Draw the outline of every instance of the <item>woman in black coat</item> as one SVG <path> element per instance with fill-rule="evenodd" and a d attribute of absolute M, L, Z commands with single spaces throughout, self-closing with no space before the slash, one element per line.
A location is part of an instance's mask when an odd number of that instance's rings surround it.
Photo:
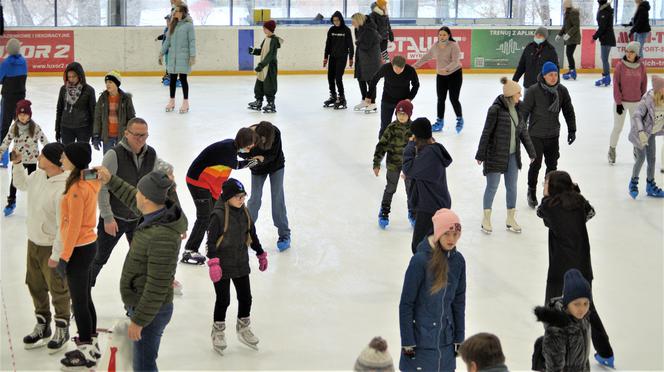
<path fill-rule="evenodd" d="M 624 27 L 630 27 L 629 34 L 630 40 L 635 35 L 634 41 L 636 41 L 640 43 L 639 57 L 644 58 L 643 48 L 651 29 L 649 18 L 649 11 L 651 8 L 649 2 L 646 0 L 634 0 L 637 6 L 637 9 L 629 24 L 623 24 Z"/>
<path fill-rule="evenodd" d="M 362 102 L 354 107 L 355 111 L 364 110 L 376 110 L 375 102 L 375 98 L 372 98 L 371 105 L 367 106 L 364 100 L 368 97 L 369 83 L 382 64 L 380 46 L 381 37 L 377 30 L 377 26 L 366 16 L 360 13 L 355 13 L 352 17 L 352 24 L 354 28 L 356 49 L 355 58 L 355 70 L 354 77 L 358 80 L 362 97 Z"/>
<path fill-rule="evenodd" d="M 89 143 L 92 136 L 93 128 L 94 114 L 96 102 L 95 91 L 93 87 L 87 84 L 84 70 L 80 63 L 76 62 L 72 62 L 66 68 L 64 72 L 64 84 L 60 90 L 56 110 L 55 135 L 56 141 L 61 142 L 66 145 L 75 142 L 84 142 Z"/>
<path fill-rule="evenodd" d="M 548 248 L 549 252 L 549 267 L 547 277 L 545 304 L 562 293 L 565 273 L 571 269 L 578 269 L 586 280 L 592 284 L 593 276 L 591 263 L 589 239 L 586 224 L 595 214 L 593 207 L 580 193 L 579 186 L 572 182 L 570 175 L 563 171 L 553 171 L 546 175 L 544 187 L 544 197 L 537 211 L 537 215 L 544 220 L 544 224 L 549 228 Z M 597 353 L 595 357 L 598 362 L 604 365 L 613 366 L 614 354 L 602 322 L 593 304 L 591 304 L 590 322 L 593 345 Z"/>
<path fill-rule="evenodd" d="M 479 165 L 483 165 L 483 172 L 487 180 L 483 203 L 484 215 L 482 226 L 482 231 L 488 234 L 492 233 L 491 219 L 492 205 L 500 180 L 500 175 L 504 174 L 507 193 L 507 216 L 506 225 L 507 229 L 513 232 L 520 233 L 522 228 L 515 222 L 515 208 L 516 204 L 518 172 L 521 168 L 520 145 L 522 141 L 531 161 L 535 158 L 535 150 L 528 133 L 527 126 L 519 112 L 518 106 L 521 95 L 521 85 L 504 77 L 500 80 L 503 85 L 503 94 L 497 97 L 492 106 L 489 108 L 484 128 L 475 158 Z"/>
<path fill-rule="evenodd" d="M 613 27 L 614 11 L 608 0 L 598 0 L 599 6 L 596 18 L 598 26 L 597 30 L 593 36 L 594 41 L 599 39 L 601 46 L 601 56 L 603 67 L 602 79 L 596 81 L 595 86 L 608 86 L 611 84 L 609 56 L 610 54 L 611 48 L 616 46 L 616 40 Z"/>

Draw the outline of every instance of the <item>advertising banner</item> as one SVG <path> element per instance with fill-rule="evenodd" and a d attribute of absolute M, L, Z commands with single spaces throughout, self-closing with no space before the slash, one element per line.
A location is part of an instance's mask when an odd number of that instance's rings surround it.
<path fill-rule="evenodd" d="M 438 29 L 393 29 L 395 42 L 389 43 L 388 50 L 390 58 L 397 54 L 405 56 L 408 64 L 413 64 L 419 60 L 438 40 Z M 461 63 L 463 68 L 470 68 L 471 29 L 453 29 L 453 37 L 459 44 L 461 51 Z M 422 68 L 435 69 L 437 64 L 434 59 L 422 66 Z"/>
<path fill-rule="evenodd" d="M 71 30 L 16 30 L 12 31 L 5 31 L 4 35 L 0 36 L 0 54 L 2 61 L 8 55 L 5 46 L 8 40 L 12 38 L 18 39 L 21 44 L 21 53 L 27 60 L 29 72 L 61 72 L 65 70 L 66 65 L 74 61 L 74 32 Z"/>
<path fill-rule="evenodd" d="M 472 32 L 471 67 L 474 69 L 497 69 L 516 68 L 524 48 L 533 41 L 535 29 L 474 29 Z M 555 42 L 555 35 L 559 30 L 550 29 L 548 40 L 556 49 L 559 59 L 559 63 L 562 64 L 562 58 L 564 51 L 562 40 L 559 42 Z"/>
<path fill-rule="evenodd" d="M 653 28 L 643 48 L 644 59 L 641 61 L 649 68 L 664 68 L 664 28 Z M 626 45 L 630 42 L 629 37 L 629 32 L 625 30 L 616 31 L 617 47 L 613 49 L 611 55 L 612 65 L 615 65 L 624 55 Z M 597 53 L 599 56 L 599 51 Z"/>

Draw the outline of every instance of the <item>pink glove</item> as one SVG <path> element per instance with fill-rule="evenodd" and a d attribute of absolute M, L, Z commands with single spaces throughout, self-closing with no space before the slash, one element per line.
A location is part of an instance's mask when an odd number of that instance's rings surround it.
<path fill-rule="evenodd" d="M 220 281 L 222 277 L 222 270 L 220 266 L 220 263 L 219 258 L 208 259 L 207 264 L 209 267 L 209 276 L 213 283 L 216 283 Z"/>
<path fill-rule="evenodd" d="M 263 252 L 263 253 L 257 256 L 259 263 L 259 270 L 262 272 L 266 270 L 267 270 L 268 267 L 267 252 Z"/>

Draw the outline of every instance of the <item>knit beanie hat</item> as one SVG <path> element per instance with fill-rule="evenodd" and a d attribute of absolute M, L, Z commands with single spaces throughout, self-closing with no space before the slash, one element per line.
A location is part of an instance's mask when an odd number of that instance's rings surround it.
<path fill-rule="evenodd" d="M 49 161 L 58 167 L 62 167 L 61 158 L 62 154 L 64 151 L 64 145 L 58 142 L 52 142 L 45 145 L 42 149 L 41 154 Z"/>
<path fill-rule="evenodd" d="M 633 42 L 629 42 L 626 47 L 626 51 L 630 51 L 637 54 L 638 56 L 640 49 L 640 43 L 636 41 L 631 41 Z"/>
<path fill-rule="evenodd" d="M 105 75 L 104 81 L 112 81 L 117 85 L 115 86 L 120 87 L 122 78 L 121 74 L 116 70 L 112 70 Z"/>
<path fill-rule="evenodd" d="M 449 231 L 456 231 L 461 232 L 461 226 L 459 217 L 453 211 L 449 209 L 444 208 L 437 211 L 432 218 L 434 234 L 434 240 L 438 241 L 442 235 Z"/>
<path fill-rule="evenodd" d="M 535 34 L 543 35 L 545 39 L 549 37 L 548 36 L 549 33 L 547 28 L 543 26 L 541 26 L 536 29 Z"/>
<path fill-rule="evenodd" d="M 658 91 L 664 88 L 664 78 L 660 76 L 656 75 L 653 75 L 652 78 L 652 86 L 654 91 Z"/>
<path fill-rule="evenodd" d="M 267 29 L 271 32 L 274 33 L 274 32 L 276 28 L 276 22 L 273 20 L 269 20 L 264 23 L 263 27 Z"/>
<path fill-rule="evenodd" d="M 31 101 L 23 99 L 19 101 L 16 105 L 16 116 L 18 116 L 18 114 L 28 114 L 31 118 L 32 116 L 31 105 Z"/>
<path fill-rule="evenodd" d="M 508 77 L 502 77 L 500 81 L 503 85 L 503 95 L 506 97 L 511 97 L 521 92 L 521 86 L 517 83 L 512 80 L 507 78 Z"/>
<path fill-rule="evenodd" d="M 545 63 L 544 64 L 542 68 L 541 75 L 543 76 L 551 72 L 557 72 L 559 71 L 557 66 L 552 62 L 549 61 Z"/>
<path fill-rule="evenodd" d="M 157 204 L 166 204 L 168 190 L 173 186 L 173 182 L 166 173 L 159 171 L 152 171 L 141 178 L 137 184 L 137 189 L 149 200 Z"/>
<path fill-rule="evenodd" d="M 407 114 L 409 118 L 412 116 L 413 106 L 411 102 L 406 100 L 402 100 L 401 102 L 400 100 L 395 109 L 396 114 L 397 113 L 402 112 Z"/>
<path fill-rule="evenodd" d="M 76 142 L 68 145 L 64 148 L 64 152 L 69 160 L 76 168 L 80 170 L 87 169 L 91 160 L 91 156 L 92 152 L 91 147 L 89 143 L 80 142 Z"/>
<path fill-rule="evenodd" d="M 378 372 L 382 371 L 386 372 L 390 371 L 394 371 L 393 358 L 387 350 L 387 343 L 382 337 L 376 337 L 371 340 L 369 345 L 363 350 L 357 359 L 354 367 L 354 371 L 362 372 L 365 371 Z"/>
<path fill-rule="evenodd" d="M 16 55 L 20 54 L 20 42 L 17 38 L 12 38 L 8 40 L 6 45 L 6 49 L 9 55 Z"/>
<path fill-rule="evenodd" d="M 571 302 L 580 298 L 587 298 L 592 302 L 592 297 L 590 284 L 583 276 L 579 270 L 575 269 L 571 269 L 566 272 L 564 276 L 563 299 L 563 306 L 567 306 Z"/>
<path fill-rule="evenodd" d="M 222 186 L 222 190 L 221 199 L 225 202 L 237 195 L 242 193 L 246 194 L 246 191 L 242 183 L 238 180 L 233 178 L 229 178 L 228 180 L 224 182 Z"/>
<path fill-rule="evenodd" d="M 432 138 L 432 132 L 431 125 L 430 121 L 426 118 L 422 117 L 423 118 L 418 118 L 413 121 L 411 125 L 411 131 L 417 138 L 422 139 L 428 139 Z"/>
<path fill-rule="evenodd" d="M 377 0 L 376 3 L 377 6 L 384 10 L 386 9 L 387 4 L 387 0 Z"/>

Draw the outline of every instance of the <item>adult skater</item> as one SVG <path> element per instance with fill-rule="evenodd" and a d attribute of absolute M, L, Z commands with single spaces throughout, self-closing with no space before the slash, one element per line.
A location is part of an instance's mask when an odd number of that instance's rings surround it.
<path fill-rule="evenodd" d="M 600 42 L 601 57 L 603 68 L 602 78 L 594 83 L 597 86 L 609 86 L 611 83 L 611 67 L 609 59 L 611 49 L 616 46 L 616 41 L 613 27 L 614 13 L 611 3 L 607 0 L 598 0 L 599 7 L 597 13 L 596 20 L 598 25 L 598 29 L 593 35 L 593 41 L 599 40 Z"/>
<path fill-rule="evenodd" d="M 106 89 L 100 96 L 97 101 L 95 108 L 92 143 L 96 151 L 102 149 L 104 154 L 117 145 L 122 138 L 128 121 L 136 116 L 131 94 L 124 92 L 120 87 L 122 78 L 119 72 L 114 70 L 106 74 L 104 78 Z"/>
<path fill-rule="evenodd" d="M 255 69 L 257 76 L 254 88 L 255 101 L 250 103 L 248 108 L 254 110 L 260 111 L 261 107 L 265 113 L 276 113 L 275 99 L 277 88 L 277 83 L 278 67 L 277 54 L 278 50 L 284 42 L 283 39 L 275 35 L 276 23 L 273 19 L 263 24 L 263 31 L 266 36 L 262 42 L 260 48 L 249 47 L 249 54 L 260 56 L 260 60 Z M 262 107 L 262 103 L 264 96 L 267 101 L 267 105 Z"/>
<path fill-rule="evenodd" d="M 381 38 L 380 42 L 381 58 L 386 63 L 390 61 L 388 51 L 388 42 L 394 42 L 394 35 L 391 26 L 388 14 L 387 0 L 379 0 L 371 4 L 371 12 L 368 16 L 371 20 L 377 26 L 377 30 Z"/>
<path fill-rule="evenodd" d="M 65 184 L 69 173 L 62 170 L 61 158 L 64 146 L 58 142 L 45 145 L 39 157 L 39 169 L 29 175 L 22 165 L 22 156 L 19 152 L 14 159 L 12 168 L 13 184 L 20 190 L 28 193 L 27 211 L 27 258 L 26 283 L 33 301 L 37 323 L 32 333 L 22 338 L 26 349 L 44 346 L 46 342 L 50 354 L 55 353 L 65 346 L 69 339 L 70 299 L 67 284 L 53 269 L 57 264 L 62 247 L 57 219 L 60 199 L 65 189 Z M 55 310 L 55 332 L 50 340 L 52 315 L 49 304 L 49 296 Z"/>
<path fill-rule="evenodd" d="M 461 235 L 461 225 L 458 216 L 450 209 L 439 209 L 433 217 L 433 234 L 429 234 L 418 246 L 417 253 L 411 259 L 406 272 L 399 307 L 400 328 L 402 351 L 399 367 L 401 371 L 454 371 L 456 367 L 456 353 L 459 345 L 464 339 L 465 328 L 466 282 L 466 268 L 464 256 L 457 250 L 457 243 Z"/>
<path fill-rule="evenodd" d="M 131 322 L 128 328 L 128 336 L 133 342 L 133 370 L 138 371 L 158 371 L 156 361 L 162 335 L 171 318 L 173 311 L 173 289 L 171 284 L 174 280 L 181 242 L 181 235 L 187 231 L 187 220 L 180 206 L 167 196 L 174 184 L 170 177 L 162 171 L 152 171 L 141 178 L 135 187 L 116 175 L 112 175 L 108 169 L 102 167 L 98 169 L 100 181 L 105 184 L 107 189 L 134 213 L 141 216 L 141 221 L 137 227 L 122 269 L 120 280 L 120 293 Z"/>
<path fill-rule="evenodd" d="M 558 66 L 559 64 L 558 56 L 554 46 L 547 40 L 549 32 L 546 27 L 540 25 L 535 32 L 534 39 L 524 49 L 521 56 L 516 70 L 513 76 L 512 80 L 518 82 L 522 76 L 524 77 L 523 84 L 524 88 L 526 89 L 536 83 L 544 63 L 551 62 Z"/>
<path fill-rule="evenodd" d="M 616 158 L 616 150 L 621 133 L 624 125 L 625 117 L 631 118 L 634 114 L 635 110 L 641 99 L 646 93 L 648 84 L 646 67 L 639 56 L 639 52 L 640 46 L 638 42 L 630 42 L 625 49 L 625 54 L 621 60 L 616 64 L 614 72 L 613 91 L 614 100 L 615 104 L 613 129 L 610 138 L 610 144 L 608 154 L 608 160 L 611 165 L 615 164 Z M 629 110 L 629 116 L 626 114 Z"/>
<path fill-rule="evenodd" d="M 568 131 L 567 141 L 570 146 L 576 140 L 576 120 L 573 105 L 567 88 L 560 83 L 558 67 L 553 62 L 546 62 L 543 67 L 538 82 L 527 89 L 524 101 L 520 106 L 520 110 L 525 122 L 529 122 L 529 134 L 536 151 L 535 161 L 531 162 L 528 174 L 528 203 L 530 207 L 534 208 L 538 205 L 536 193 L 537 181 L 543 158 L 546 164 L 546 173 L 556 170 L 559 156 L 559 148 L 560 124 L 559 117 L 561 110 L 566 120 Z"/>
<path fill-rule="evenodd" d="M 369 92 L 365 102 L 368 107 L 375 100 L 378 81 L 384 78 L 384 83 L 383 92 L 381 100 L 381 119 L 378 137 L 380 139 L 383 133 L 392 120 L 397 105 L 400 101 L 405 100 L 412 101 L 416 96 L 420 86 L 419 80 L 416 70 L 411 66 L 406 63 L 405 57 L 398 55 L 393 58 L 392 63 L 387 63 L 380 67 L 369 83 Z"/>
<path fill-rule="evenodd" d="M 635 111 L 631 118 L 631 130 L 629 135 L 629 139 L 634 146 L 634 152 L 635 162 L 629 186 L 629 194 L 635 199 L 638 195 L 638 187 L 639 175 L 644 162 L 647 162 L 646 194 L 651 197 L 664 198 L 664 191 L 658 187 L 654 179 L 656 158 L 656 136 L 664 136 L 664 78 L 657 76 L 652 76 L 652 90 L 645 94 L 635 109 Z"/>
<path fill-rule="evenodd" d="M 503 94 L 498 96 L 489 109 L 475 158 L 478 164 L 483 166 L 483 170 L 487 183 L 484 194 L 483 205 L 484 215 L 481 227 L 484 233 L 491 234 L 492 230 L 491 220 L 492 204 L 500 181 L 501 173 L 505 177 L 507 213 L 506 226 L 509 231 L 518 233 L 522 231 L 515 218 L 518 174 L 522 164 L 520 148 L 522 143 L 532 163 L 536 155 L 535 150 L 527 130 L 527 125 L 519 111 L 521 92 L 521 85 L 504 77 L 500 80 L 503 85 Z"/>
<path fill-rule="evenodd" d="M 20 51 L 20 41 L 14 38 L 10 38 L 7 42 L 5 49 L 8 56 L 5 58 L 0 66 L 0 84 L 2 84 L 2 88 L 0 92 L 2 98 L 0 102 L 1 119 L 0 128 L 0 140 L 4 140 L 15 117 L 16 105 L 19 101 L 25 99 L 26 93 L 26 84 L 28 71 L 26 61 Z M 7 168 L 9 161 L 8 151 L 1 152 L 0 167 Z"/>
<path fill-rule="evenodd" d="M 437 103 L 437 119 L 432 129 L 435 133 L 442 131 L 444 126 L 445 103 L 449 91 L 450 99 L 457 118 L 456 123 L 456 130 L 459 134 L 463 128 L 464 123 L 461 104 L 459 98 L 463 80 L 462 66 L 460 60 L 461 56 L 461 52 L 458 44 L 452 35 L 452 31 L 447 26 L 443 26 L 438 31 L 438 42 L 430 48 L 428 52 L 413 65 L 416 69 L 420 67 L 429 60 L 435 58 L 437 69 L 436 81 Z"/>
<path fill-rule="evenodd" d="M 57 142 L 61 142 L 66 145 L 75 142 L 84 142 L 89 143 L 91 139 L 93 131 L 94 115 L 96 102 L 94 89 L 91 85 L 87 84 L 85 73 L 81 64 L 77 62 L 73 62 L 66 66 L 64 73 L 64 84 L 60 89 L 56 110 L 55 131 L 55 137 Z"/>
<path fill-rule="evenodd" d="M 219 198 L 222 192 L 221 186 L 230 176 L 232 170 L 255 166 L 262 157 L 256 157 L 249 160 L 237 161 L 238 153 L 247 153 L 256 145 L 258 138 L 256 132 L 248 128 L 241 128 L 237 133 L 235 139 L 228 139 L 214 143 L 206 147 L 194 160 L 187 171 L 186 182 L 196 208 L 196 220 L 185 246 L 185 250 L 181 262 L 193 264 L 205 264 L 205 257 L 198 252 L 209 224 L 210 214 L 215 203 Z"/>
<path fill-rule="evenodd" d="M 572 0 L 564 0 L 563 2 L 564 16 L 563 25 L 560 31 L 556 37 L 556 41 L 559 41 L 562 37 L 565 47 L 565 51 L 568 61 L 568 72 L 562 75 L 564 80 L 576 80 L 577 76 L 574 54 L 576 48 L 581 42 L 580 19 L 579 9 L 573 7 Z"/>
<path fill-rule="evenodd" d="M 354 111 L 364 111 L 367 113 L 376 112 L 375 97 L 372 98 L 368 106 L 366 102 L 369 91 L 369 83 L 382 64 L 380 48 L 381 37 L 377 30 L 377 26 L 371 20 L 361 13 L 355 13 L 352 17 L 352 25 L 354 29 L 356 49 L 355 56 L 355 69 L 354 76 L 358 81 L 362 98 L 362 101 L 354 107 Z"/>
<path fill-rule="evenodd" d="M 281 132 L 277 127 L 266 121 L 262 121 L 250 127 L 258 136 L 257 144 L 247 153 L 242 153 L 238 155 L 244 159 L 258 158 L 260 162 L 251 168 L 251 192 L 247 207 L 253 222 L 258 221 L 258 213 L 262 204 L 263 186 L 269 176 L 270 181 L 272 220 L 278 231 L 277 247 L 281 252 L 290 248 L 291 240 L 291 231 L 289 227 L 284 191 L 285 158 L 282 148 Z"/>
<path fill-rule="evenodd" d="M 451 207 L 451 199 L 447 184 L 446 169 L 452 162 L 452 158 L 443 145 L 435 141 L 432 137 L 431 124 L 427 118 L 417 118 L 411 124 L 412 137 L 404 150 L 402 171 L 406 178 L 410 179 L 411 185 L 408 191 L 408 198 L 416 215 L 416 219 L 411 246 L 414 255 L 417 251 L 417 247 L 425 236 L 431 232 L 432 226 L 432 217 L 437 210 Z"/>
<path fill-rule="evenodd" d="M 353 68 L 354 50 L 352 35 L 350 29 L 345 23 L 344 19 L 340 11 L 336 11 L 331 18 L 332 26 L 328 29 L 325 47 L 323 66 L 329 69 L 327 75 L 330 93 L 330 98 L 324 102 L 324 107 L 328 107 L 332 106 L 336 109 L 345 108 L 347 107 L 343 82 L 343 76 L 345 71 L 347 60 L 349 66 Z"/>
<path fill-rule="evenodd" d="M 637 6 L 637 8 L 630 22 L 622 25 L 625 27 L 629 27 L 629 38 L 640 43 L 639 57 L 644 58 L 643 49 L 651 29 L 649 18 L 649 12 L 651 8 L 649 2 L 646 0 L 634 0 Z"/>
<path fill-rule="evenodd" d="M 189 14 L 188 6 L 182 2 L 178 2 L 172 14 L 165 40 L 162 46 L 158 64 L 163 65 L 164 55 L 168 54 L 166 61 L 166 68 L 169 75 L 169 91 L 170 97 L 165 109 L 167 113 L 173 111 L 175 106 L 175 96 L 178 79 L 181 83 L 183 97 L 183 101 L 179 111 L 180 115 L 189 112 L 189 87 L 187 77 L 196 61 L 196 42 L 193 21 Z"/>
<path fill-rule="evenodd" d="M 553 171 L 546 176 L 544 191 L 545 196 L 537 211 L 537 215 L 543 219 L 545 226 L 549 228 L 548 248 L 549 264 L 546 288 L 545 305 L 563 291 L 564 275 L 569 269 L 577 269 L 590 284 L 592 284 L 593 274 L 591 265 L 590 244 L 586 225 L 589 220 L 595 216 L 595 211 L 588 201 L 582 196 L 578 187 L 567 172 L 559 171 Z M 598 313 L 593 304 L 591 304 L 589 318 L 592 329 L 592 336 L 593 344 L 597 352 L 595 357 L 599 363 L 612 367 L 614 363 L 614 354 L 607 334 Z"/>
<path fill-rule="evenodd" d="M 168 30 L 169 32 L 169 27 L 173 14 L 176 4 L 181 0 L 170 0 L 170 5 L 171 7 L 170 11 L 164 18 L 166 25 L 162 32 L 154 41 L 161 41 L 161 46 L 163 46 L 167 36 Z M 162 83 L 165 85 L 170 85 L 170 76 L 167 70 L 162 77 Z M 168 52 L 164 54 L 163 61 L 167 66 L 168 63 Z M 181 83 L 177 82 L 175 87 L 181 87 Z"/>
<path fill-rule="evenodd" d="M 469 372 L 510 372 L 505 365 L 505 359 L 499 338 L 493 334 L 487 333 L 479 333 L 470 337 L 463 342 L 459 348 L 458 353 L 466 365 Z"/>
<path fill-rule="evenodd" d="M 144 119 L 136 117 L 128 121 L 123 137 L 118 144 L 107 152 L 104 156 L 102 164 L 108 171 L 130 185 L 135 187 L 142 178 L 154 170 L 172 169 L 172 166 L 158 157 L 155 149 L 146 143 L 149 135 L 148 124 Z M 126 205 L 109 190 L 107 186 L 103 184 L 98 196 L 100 215 L 97 227 L 97 249 L 91 272 L 91 285 L 95 286 L 97 277 L 103 267 L 107 262 L 114 248 L 124 234 L 130 247 L 134 234 L 140 222 L 141 214 Z M 177 201 L 177 197 L 173 188 L 169 196 L 173 201 Z"/>

